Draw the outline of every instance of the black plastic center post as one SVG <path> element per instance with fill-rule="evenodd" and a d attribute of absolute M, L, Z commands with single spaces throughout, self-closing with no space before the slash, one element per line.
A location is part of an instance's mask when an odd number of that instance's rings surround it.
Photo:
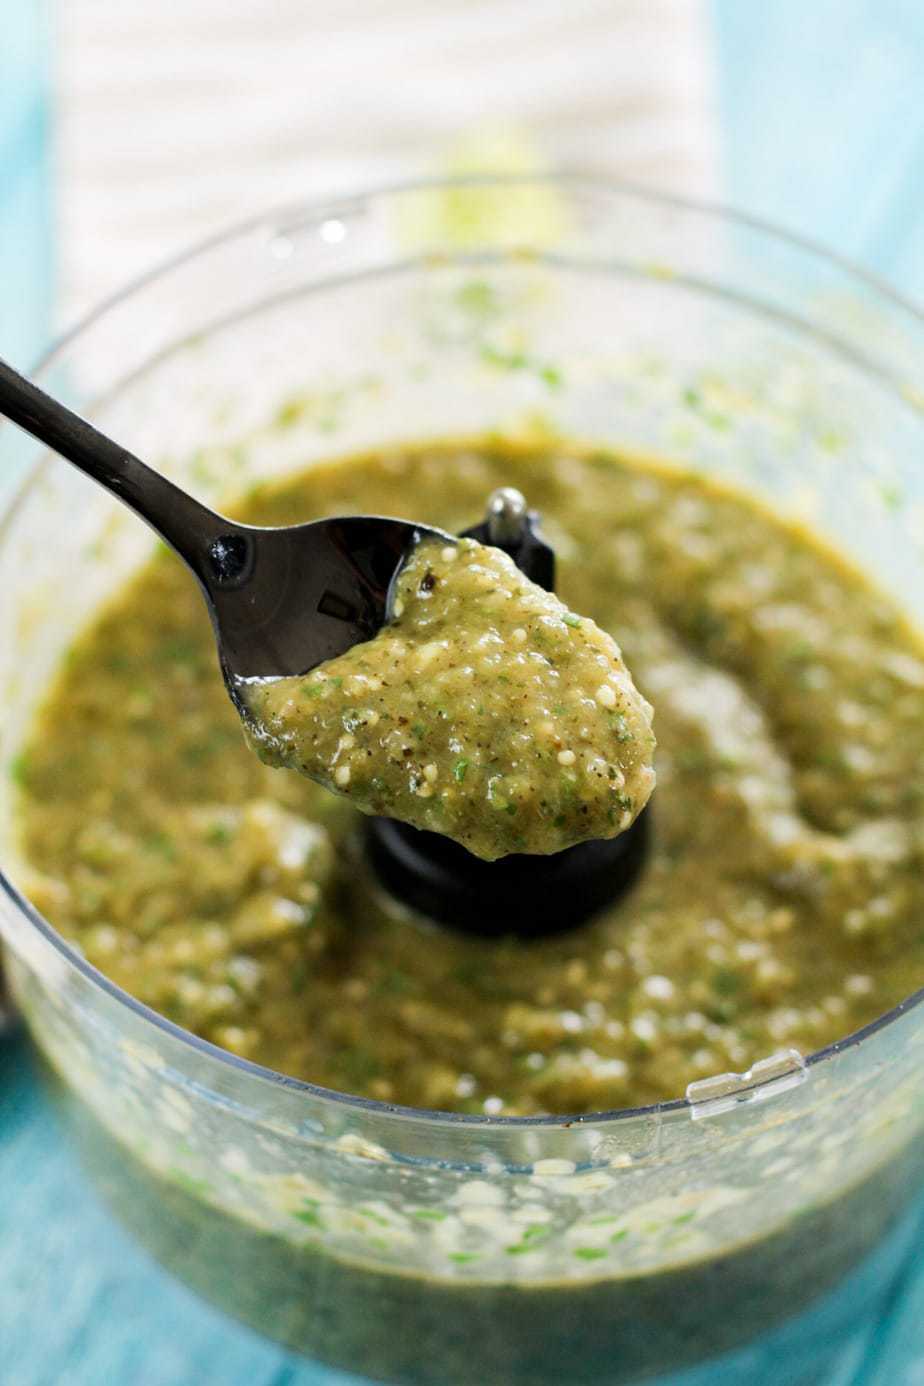
<path fill-rule="evenodd" d="M 650 809 L 645 808 L 628 830 L 611 839 L 582 843 L 553 855 L 514 854 L 493 862 L 485 862 L 451 839 L 387 818 L 370 818 L 366 828 L 367 856 L 379 880 L 395 898 L 432 919 L 471 934 L 486 937 L 515 936 L 530 940 L 574 929 L 627 891 L 636 879 L 646 856 Z M 501 488 L 490 496 L 485 520 L 462 535 L 503 549 L 531 580 L 551 592 L 555 587 L 555 553 L 540 535 L 538 513 L 529 509 L 522 494 L 511 488 Z"/>

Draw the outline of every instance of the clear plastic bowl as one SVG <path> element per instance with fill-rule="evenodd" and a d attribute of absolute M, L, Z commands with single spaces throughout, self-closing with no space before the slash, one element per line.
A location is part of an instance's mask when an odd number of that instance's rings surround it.
<path fill-rule="evenodd" d="M 62 940 L 16 888 L 28 875 L 16 852 L 14 785 L 3 776 L 0 827 L 9 874 L 0 893 L 0 923 L 11 984 L 89 1164 L 118 1213 L 167 1265 L 207 1297 L 276 1339 L 336 1365 L 398 1383 L 617 1383 L 678 1368 L 744 1343 L 810 1306 L 879 1244 L 920 1184 L 924 1021 L 920 993 L 862 1033 L 815 1055 L 776 1054 L 745 1075 L 716 1077 L 659 1107 L 572 1119 L 492 1119 L 392 1108 L 280 1077 L 196 1039 L 117 990 Z M 410 187 L 270 215 L 175 261 L 106 306 L 52 353 L 44 375 L 118 438 L 212 503 L 249 482 L 365 445 L 458 433 L 547 431 L 652 451 L 754 489 L 785 513 L 805 515 L 921 617 L 924 325 L 887 290 L 815 250 L 732 215 L 589 181 L 518 179 Z M 151 551 L 150 534 L 107 496 L 57 459 L 42 459 L 11 509 L 0 536 L 0 755 L 11 762 L 55 663 L 97 602 Z"/>

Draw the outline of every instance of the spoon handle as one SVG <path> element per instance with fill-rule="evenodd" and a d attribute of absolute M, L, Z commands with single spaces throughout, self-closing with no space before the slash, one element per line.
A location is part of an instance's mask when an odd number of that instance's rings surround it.
<path fill-rule="evenodd" d="M 53 399 L 0 358 L 0 413 L 83 471 L 140 516 L 184 559 L 203 582 L 214 576 L 209 566 L 212 546 L 216 540 L 234 533 L 237 527 L 199 502 L 59 402 Z"/>

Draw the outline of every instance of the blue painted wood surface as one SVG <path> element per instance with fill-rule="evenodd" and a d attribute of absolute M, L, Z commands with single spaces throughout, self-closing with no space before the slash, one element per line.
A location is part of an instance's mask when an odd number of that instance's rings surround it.
<path fill-rule="evenodd" d="M 714 0 L 726 199 L 730 204 L 812 238 L 889 278 L 895 285 L 924 302 L 924 7 L 916 0 Z"/>
<path fill-rule="evenodd" d="M 714 0 L 728 201 L 825 242 L 891 278 L 899 286 L 924 301 L 924 4 L 919 0 Z M 97 1204 L 39 1091 L 24 1043 L 0 1043 L 0 1386 L 347 1386 L 356 1379 L 296 1360 L 205 1306 L 164 1274 L 128 1240 Z M 854 1296 L 852 1332 L 834 1329 L 844 1305 L 833 1302 L 812 1318 L 811 1338 L 830 1352 L 817 1386 L 924 1386 L 924 1207 L 910 1214 L 889 1254 L 889 1275 L 878 1262 L 843 1293 Z M 752 1382 L 789 1386 L 778 1365 L 799 1347 L 792 1333 L 783 1341 L 756 1345 L 742 1358 L 682 1378 L 683 1386 L 725 1386 L 747 1361 Z M 0 0 L 4 34 L 14 13 L 28 9 L 28 0 Z M 37 317 L 21 331 L 39 333 Z M 30 273 L 47 275 L 47 259 Z"/>
<path fill-rule="evenodd" d="M 24 365 L 33 360 L 46 343 L 52 305 L 49 125 L 50 121 L 49 68 L 45 58 L 48 22 L 47 0 L 0 0 L 0 279 L 0 340 L 5 357 Z"/>
<path fill-rule="evenodd" d="M 55 1115 L 42 1093 L 24 1040 L 0 1042 L 0 1385 L 5 1386 L 348 1386 L 357 1379 L 300 1362 L 203 1304 L 160 1270 L 122 1231 L 96 1200 L 60 1130 Z"/>

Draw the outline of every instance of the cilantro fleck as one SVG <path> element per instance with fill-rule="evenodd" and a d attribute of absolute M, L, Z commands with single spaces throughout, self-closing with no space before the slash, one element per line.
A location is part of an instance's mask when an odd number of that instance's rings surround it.
<path fill-rule="evenodd" d="M 783 653 L 783 657 L 787 662 L 796 664 L 808 662 L 816 657 L 816 649 L 812 642 L 807 639 L 800 639 L 792 642 Z"/>
<path fill-rule="evenodd" d="M 226 845 L 232 840 L 233 832 L 231 828 L 225 823 L 217 822 L 209 826 L 206 835 L 207 842 L 214 845 Z"/>
<path fill-rule="evenodd" d="M 198 643 L 180 636 L 176 636 L 163 641 L 156 652 L 155 658 L 168 662 L 186 666 L 194 666 L 200 663 L 202 656 L 202 650 Z"/>
<path fill-rule="evenodd" d="M 375 986 L 374 991 L 375 996 L 390 995 L 405 995 L 413 990 L 413 984 L 410 977 L 400 969 L 394 968 L 382 976 Z"/>
<path fill-rule="evenodd" d="M 729 997 L 734 995 L 740 991 L 742 983 L 741 975 L 730 969 L 722 968 L 713 973 L 712 985 L 715 992 L 721 996 Z"/>
<path fill-rule="evenodd" d="M 627 723 L 625 716 L 619 712 L 613 715 L 612 720 L 617 742 L 623 744 L 634 740 L 634 735 Z"/>
<path fill-rule="evenodd" d="M 820 748 L 814 753 L 813 762 L 818 768 L 839 772 L 843 772 L 847 768 L 839 750 L 827 748 Z"/>
<path fill-rule="evenodd" d="M 357 1049 L 343 1053 L 343 1060 L 346 1073 L 351 1084 L 362 1086 L 381 1074 L 381 1064 L 375 1056 L 365 1051 Z"/>
<path fill-rule="evenodd" d="M 170 1179 L 181 1188 L 198 1196 L 210 1191 L 209 1181 L 192 1176 L 183 1169 L 171 1168 L 168 1172 Z"/>
<path fill-rule="evenodd" d="M 9 762 L 9 774 L 14 783 L 23 788 L 27 787 L 29 775 L 29 761 L 26 752 L 21 752 Z"/>
<path fill-rule="evenodd" d="M 523 352 L 505 352 L 486 343 L 481 349 L 481 357 L 486 363 L 506 370 L 515 371 L 524 369 L 528 364 L 528 357 Z"/>
<path fill-rule="evenodd" d="M 508 1246 L 505 1250 L 508 1255 L 522 1255 L 539 1249 L 544 1241 L 551 1237 L 551 1228 L 546 1224 L 530 1224 L 522 1233 L 520 1242 Z"/>
<path fill-rule="evenodd" d="M 695 641 L 705 644 L 712 641 L 724 639 L 727 632 L 727 623 L 721 614 L 711 609 L 704 603 L 699 603 L 691 610 L 689 621 L 690 635 Z"/>
<path fill-rule="evenodd" d="M 388 1228 L 389 1224 L 388 1220 L 384 1218 L 379 1214 L 373 1210 L 365 1206 L 361 1206 L 357 1210 L 362 1216 L 368 1218 L 379 1226 Z"/>
<path fill-rule="evenodd" d="M 293 398 L 286 401 L 277 409 L 274 419 L 275 426 L 282 429 L 290 427 L 296 423 L 306 411 L 307 405 L 305 399 Z"/>
<path fill-rule="evenodd" d="M 474 316 L 487 317 L 493 314 L 497 308 L 496 294 L 493 286 L 488 282 L 481 280 L 472 280 L 460 287 L 455 294 L 457 305 Z"/>
<path fill-rule="evenodd" d="M 163 832 L 157 831 L 149 834 L 145 840 L 145 846 L 151 851 L 160 855 L 169 861 L 175 860 L 177 853 L 175 843 L 169 835 Z"/>

